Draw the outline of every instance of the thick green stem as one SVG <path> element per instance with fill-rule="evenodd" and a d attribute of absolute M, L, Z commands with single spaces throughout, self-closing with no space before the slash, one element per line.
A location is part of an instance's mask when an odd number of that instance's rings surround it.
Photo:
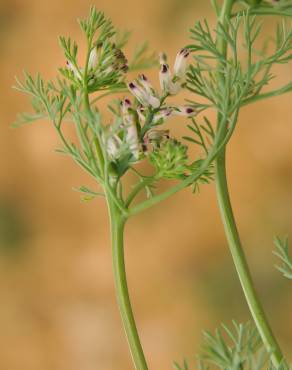
<path fill-rule="evenodd" d="M 225 146 L 216 158 L 216 184 L 217 196 L 222 219 L 229 246 L 245 297 L 259 333 L 275 367 L 278 368 L 283 360 L 283 355 L 270 327 L 266 316 L 257 295 L 242 246 L 233 213 L 228 188 L 226 175 Z M 228 21 L 231 16 L 232 6 L 235 0 L 224 0 L 219 20 L 224 27 L 228 30 Z M 227 58 L 227 44 L 223 37 L 218 34 L 217 41 L 217 46 L 221 53 Z M 222 122 L 221 115 L 218 113 L 218 130 L 222 129 L 221 125 L 227 126 L 227 122 Z M 224 73 L 218 72 L 218 83 L 224 83 Z M 224 64 L 219 63 L 218 70 L 224 69 Z M 222 136 L 225 135 L 223 131 Z"/>
<path fill-rule="evenodd" d="M 112 200 L 108 196 L 108 203 L 110 215 L 112 244 L 112 252 L 114 276 L 115 286 L 117 299 L 123 325 L 134 364 L 136 370 L 146 370 L 148 369 L 143 351 L 136 326 L 134 317 L 129 296 L 126 275 L 124 256 L 124 244 L 123 246 L 124 229 L 126 220 L 122 215 L 120 211 Z"/>
<path fill-rule="evenodd" d="M 225 153 L 224 149 L 217 158 L 216 163 L 217 172 L 216 175 L 216 182 L 217 196 L 226 235 L 234 263 L 250 310 L 260 335 L 267 350 L 271 355 L 272 362 L 276 368 L 281 364 L 283 357 L 279 346 L 274 336 L 256 292 L 242 246 L 234 217 L 230 200 L 226 176 Z"/>

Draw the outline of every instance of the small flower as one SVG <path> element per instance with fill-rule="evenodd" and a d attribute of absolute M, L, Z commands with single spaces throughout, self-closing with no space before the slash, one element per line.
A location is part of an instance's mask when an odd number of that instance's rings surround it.
<path fill-rule="evenodd" d="M 128 85 L 128 87 L 131 92 L 137 99 L 142 105 L 147 107 L 151 106 L 154 108 L 158 108 L 160 105 L 160 101 L 157 97 L 152 94 L 151 94 L 142 86 L 137 83 L 131 82 Z"/>
<path fill-rule="evenodd" d="M 98 69 L 97 74 L 100 74 L 101 72 L 109 74 L 113 71 L 118 71 L 127 72 L 128 68 L 128 62 L 125 56 L 122 51 L 113 44 L 111 46 L 111 50 L 110 54 L 106 57 L 104 57 L 105 47 L 103 44 L 99 44 L 91 50 L 89 58 L 88 65 L 89 70 L 93 70 L 94 71 Z"/>
<path fill-rule="evenodd" d="M 66 63 L 68 69 L 73 72 L 74 76 L 76 77 L 80 80 L 82 80 L 82 76 L 79 70 L 78 69 L 72 62 L 68 61 Z"/>
<path fill-rule="evenodd" d="M 140 156 L 140 148 L 138 134 L 136 125 L 134 121 L 132 121 L 131 125 L 127 128 L 126 135 L 125 139 L 127 144 L 129 145 L 130 152 L 131 152 L 135 160 L 138 160 Z"/>
<path fill-rule="evenodd" d="M 143 87 L 148 94 L 151 95 L 155 94 L 155 91 L 153 87 L 147 78 L 144 74 L 142 74 L 138 76 L 138 80 L 139 84 Z"/>
<path fill-rule="evenodd" d="M 133 156 L 136 160 L 139 158 L 140 154 L 140 149 L 139 140 L 136 123 L 135 120 L 133 113 L 131 111 L 131 104 L 130 100 L 126 98 L 122 102 L 122 112 L 123 122 L 125 130 L 125 141 L 129 148 Z"/>
<path fill-rule="evenodd" d="M 91 50 L 89 58 L 88 65 L 89 70 L 95 70 L 97 68 L 99 60 L 98 47 L 96 46 Z"/>
<path fill-rule="evenodd" d="M 197 110 L 190 106 L 178 106 L 173 109 L 173 114 L 182 116 L 193 117 L 197 115 L 198 114 Z"/>
<path fill-rule="evenodd" d="M 173 108 L 169 107 L 165 107 L 161 109 L 160 109 L 158 113 L 155 114 L 153 120 L 153 124 L 162 124 L 173 112 Z"/>
<path fill-rule="evenodd" d="M 106 149 L 109 156 L 112 160 L 118 159 L 120 155 L 120 150 L 122 143 L 122 142 L 118 135 L 112 134 L 114 135 L 110 135 L 105 141 L 106 141 Z"/>
<path fill-rule="evenodd" d="M 178 54 L 177 54 L 174 66 L 174 76 L 179 78 L 183 81 L 185 80 L 187 64 L 186 65 L 186 60 L 190 53 L 188 49 L 184 48 L 183 49 L 182 48 Z"/>
<path fill-rule="evenodd" d="M 175 95 L 181 90 L 182 86 L 185 82 L 186 74 L 186 69 L 187 67 L 186 60 L 189 55 L 189 50 L 184 48 L 177 54 L 174 66 L 174 75 L 172 79 L 171 74 L 169 67 L 167 63 L 167 59 L 165 54 L 160 54 L 160 71 L 159 76 L 161 89 L 166 93 L 168 93 L 171 95 Z"/>
<path fill-rule="evenodd" d="M 159 76 L 160 84 L 161 88 L 164 93 L 168 93 L 171 95 L 175 95 L 179 92 L 180 88 L 180 86 L 178 82 L 173 82 L 171 78 L 171 75 L 168 64 L 164 64 L 161 64 Z"/>
<path fill-rule="evenodd" d="M 144 108 L 141 104 L 137 109 L 137 113 L 139 118 L 139 121 L 144 123 L 146 119 L 145 112 L 146 111 L 145 106 Z"/>
<path fill-rule="evenodd" d="M 149 145 L 152 145 L 153 149 L 159 148 L 161 144 L 164 140 L 168 140 L 170 138 L 169 134 L 169 130 L 163 130 L 151 129 L 144 137 L 143 141 L 142 146 L 144 152 L 149 152 Z"/>
<path fill-rule="evenodd" d="M 169 139 L 169 130 L 162 130 L 152 129 L 147 133 L 147 137 L 151 143 L 152 140 L 156 140 L 160 139 L 165 138 Z"/>

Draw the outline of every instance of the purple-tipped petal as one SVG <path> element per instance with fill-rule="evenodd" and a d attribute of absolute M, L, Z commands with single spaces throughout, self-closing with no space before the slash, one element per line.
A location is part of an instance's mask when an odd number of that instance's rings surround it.
<path fill-rule="evenodd" d="M 190 52 L 189 51 L 188 49 L 184 48 L 185 49 L 181 49 L 179 53 L 177 54 L 174 66 L 174 75 L 182 79 L 183 80 L 185 79 L 187 64 L 186 62 Z"/>
<path fill-rule="evenodd" d="M 176 107 L 173 112 L 174 112 L 174 114 L 183 116 L 192 117 L 196 116 L 198 113 L 196 109 L 190 106 L 178 106 L 180 107 Z"/>
<path fill-rule="evenodd" d="M 171 74 L 169 68 L 170 67 L 166 64 L 165 63 L 161 64 L 159 75 L 160 86 L 162 91 L 166 93 L 170 92 L 171 80 Z"/>

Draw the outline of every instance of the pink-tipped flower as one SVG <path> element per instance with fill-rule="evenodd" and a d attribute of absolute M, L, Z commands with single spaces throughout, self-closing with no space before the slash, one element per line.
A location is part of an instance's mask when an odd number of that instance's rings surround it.
<path fill-rule="evenodd" d="M 138 80 L 139 83 L 149 95 L 153 95 L 155 91 L 153 87 L 147 78 L 144 74 L 140 74 L 142 75 L 139 75 Z"/>
<path fill-rule="evenodd" d="M 133 112 L 131 112 L 131 102 L 129 99 L 125 98 L 122 102 L 122 112 L 123 122 L 125 129 L 125 141 L 127 144 L 132 154 L 135 159 L 138 159 L 140 154 L 139 145 L 139 140 L 138 135 L 137 128 L 134 117 Z"/>
<path fill-rule="evenodd" d="M 175 81 L 175 78 L 172 78 L 169 66 L 167 63 L 167 59 L 165 54 L 161 53 L 159 58 L 160 62 L 160 70 L 159 75 L 160 85 L 163 92 L 172 95 L 176 95 L 181 89 L 181 81 Z M 176 76 L 174 77 L 179 77 L 180 80 L 180 76 Z"/>
<path fill-rule="evenodd" d="M 74 64 L 69 61 L 66 62 L 67 68 L 71 71 L 72 71 L 75 76 L 76 77 L 80 80 L 82 80 L 82 76 L 80 70 L 78 70 L 78 69 Z"/>
<path fill-rule="evenodd" d="M 196 109 L 190 106 L 177 106 L 179 107 L 175 107 L 173 111 L 174 114 L 183 116 L 192 117 L 196 116 L 198 112 L 197 111 Z"/>
<path fill-rule="evenodd" d="M 153 124 L 161 124 L 172 114 L 173 110 L 171 107 L 167 107 L 160 109 L 160 110 L 157 114 L 156 113 L 153 119 Z"/>
<path fill-rule="evenodd" d="M 126 120 L 128 120 L 128 116 L 130 115 L 131 101 L 127 98 L 126 98 L 122 100 L 121 104 L 121 108 L 123 120 L 125 125 L 126 125 L 125 119 Z"/>
<path fill-rule="evenodd" d="M 172 82 L 171 81 L 171 75 L 168 64 L 164 63 L 162 63 L 160 67 L 159 77 L 161 90 L 164 92 L 168 93 L 170 90 Z"/>
<path fill-rule="evenodd" d="M 174 66 L 174 76 L 179 78 L 184 81 L 185 80 L 187 64 L 186 62 L 188 57 L 190 53 L 188 49 L 184 48 L 183 49 L 182 48 L 178 54 L 177 54 Z"/>
<path fill-rule="evenodd" d="M 148 107 L 151 106 L 154 108 L 158 108 L 160 105 L 160 100 L 152 94 L 148 93 L 145 89 L 144 87 L 140 86 L 136 83 L 136 85 L 133 81 L 128 84 L 128 87 L 131 92 L 137 99 L 141 104 Z"/>

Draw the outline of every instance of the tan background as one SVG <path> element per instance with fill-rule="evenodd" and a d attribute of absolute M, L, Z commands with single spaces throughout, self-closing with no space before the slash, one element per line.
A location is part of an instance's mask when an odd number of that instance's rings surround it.
<path fill-rule="evenodd" d="M 154 50 L 164 50 L 173 58 L 177 50 L 187 42 L 188 30 L 196 18 L 207 17 L 214 19 L 207 1 L 173 0 L 76 1 L 3 0 L 0 4 L 0 141 L 0 369 L 8 370 L 127 370 L 132 368 L 115 301 L 106 210 L 103 199 L 84 204 L 70 188 L 90 184 L 88 178 L 69 159 L 52 152 L 59 142 L 52 128 L 45 122 L 17 130 L 8 128 L 17 112 L 30 108 L 26 98 L 10 89 L 15 76 L 27 70 L 33 73 L 39 71 L 46 77 L 53 77 L 56 69 L 65 62 L 58 45 L 57 36 L 63 34 L 81 40 L 76 18 L 86 16 L 91 2 L 107 13 L 118 27 L 134 30 L 131 46 L 147 38 Z M 218 212 L 213 185 L 203 188 L 199 197 L 191 195 L 189 189 L 132 220 L 128 226 L 126 254 L 129 283 L 138 324 L 150 369 L 170 369 L 172 361 L 187 357 L 194 366 L 194 356 L 199 351 L 202 329 L 212 330 L 222 322 L 245 321 L 249 316 L 229 255 Z M 242 112 L 238 128 L 228 151 L 228 167 L 232 198 L 239 226 L 259 292 L 276 333 L 292 361 L 292 286 L 272 268 L 275 261 L 271 254 L 273 234 L 292 234 L 292 154 L 291 95 L 245 108 Z M 279 82 L 289 81 L 292 74 L 291 65 L 280 68 Z"/>

